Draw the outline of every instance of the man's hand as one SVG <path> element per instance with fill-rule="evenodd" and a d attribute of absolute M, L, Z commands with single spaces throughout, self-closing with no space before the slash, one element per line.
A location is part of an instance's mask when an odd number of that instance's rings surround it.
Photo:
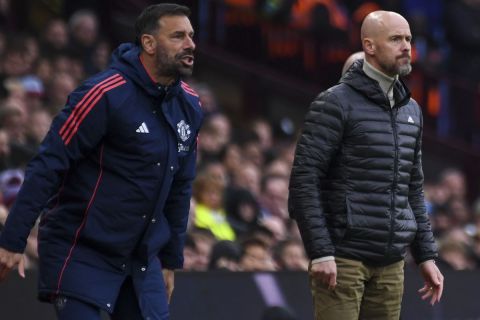
<path fill-rule="evenodd" d="M 174 270 L 164 269 L 162 269 L 163 276 L 167 295 L 168 303 L 170 303 L 172 292 L 173 294 L 174 286 Z"/>
<path fill-rule="evenodd" d="M 328 286 L 329 291 L 335 289 L 337 284 L 336 280 L 337 276 L 337 269 L 335 261 L 333 260 L 329 261 L 319 262 L 311 265 L 309 272 L 312 277 Z"/>
<path fill-rule="evenodd" d="M 11 252 L 0 247 L 0 282 L 6 278 L 8 274 L 14 267 L 18 266 L 18 272 L 21 277 L 25 279 L 25 275 L 24 266 L 25 262 L 23 254 Z"/>
<path fill-rule="evenodd" d="M 425 286 L 418 290 L 421 295 L 422 300 L 427 300 L 430 296 L 430 304 L 433 306 L 435 303 L 440 301 L 443 292 L 444 278 L 437 266 L 435 264 L 433 260 L 420 264 L 420 270 L 425 282 Z"/>

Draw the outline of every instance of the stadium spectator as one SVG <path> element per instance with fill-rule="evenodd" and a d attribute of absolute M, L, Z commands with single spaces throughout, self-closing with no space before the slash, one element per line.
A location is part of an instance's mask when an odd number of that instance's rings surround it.
<path fill-rule="evenodd" d="M 247 162 L 242 164 L 234 174 L 232 182 L 232 186 L 249 190 L 256 198 L 260 195 L 261 173 L 259 168 L 254 164 L 249 162 L 247 157 Z"/>
<path fill-rule="evenodd" d="M 85 9 L 76 11 L 70 18 L 69 23 L 70 36 L 69 49 L 70 54 L 75 56 L 81 59 L 84 70 L 85 70 L 89 76 L 95 72 L 93 61 L 95 46 L 99 38 L 99 24 L 97 15 L 92 11 Z"/>
<path fill-rule="evenodd" d="M 273 248 L 274 244 L 287 238 L 287 232 L 285 223 L 285 219 L 283 219 L 277 216 L 265 216 L 261 218 L 260 222 L 261 226 L 262 226 L 271 232 L 273 241 L 269 248 Z"/>
<path fill-rule="evenodd" d="M 217 242 L 213 247 L 210 257 L 210 260 L 208 268 L 209 271 L 239 271 L 240 250 L 235 242 L 226 240 Z"/>
<path fill-rule="evenodd" d="M 36 149 L 40 144 L 47 134 L 52 122 L 52 116 L 45 110 L 41 109 L 39 110 L 35 110 L 30 113 L 29 117 L 27 130 L 26 134 L 27 138 L 27 145 L 29 145 L 31 149 Z"/>
<path fill-rule="evenodd" d="M 24 180 L 24 174 L 23 170 L 19 169 L 8 169 L 0 173 L 0 190 L 2 197 L 2 203 L 8 208 L 10 208 L 14 202 L 21 187 Z"/>
<path fill-rule="evenodd" d="M 288 163 L 283 159 L 279 157 L 275 157 L 265 165 L 264 174 L 266 176 L 277 176 L 284 177 L 287 179 L 289 178 L 291 170 L 291 164 Z"/>
<path fill-rule="evenodd" d="M 249 234 L 246 235 L 242 241 L 250 239 L 255 239 L 259 240 L 267 246 L 268 250 L 272 250 L 272 249 L 277 241 L 276 237 L 273 231 L 262 223 L 260 223 L 260 225 L 252 230 Z M 279 224 L 280 226 L 281 228 L 281 224 Z"/>
<path fill-rule="evenodd" d="M 273 131 L 271 126 L 269 122 L 265 119 L 258 118 L 252 121 L 250 125 L 252 131 L 257 135 L 259 139 L 260 147 L 263 153 L 266 154 L 271 151 L 271 149 L 273 146 Z"/>
<path fill-rule="evenodd" d="M 0 128 L 0 173 L 8 168 L 13 168 L 14 166 L 11 162 L 11 151 L 8 134 L 6 130 L 2 128 Z"/>
<path fill-rule="evenodd" d="M 224 188 L 228 185 L 229 181 L 229 178 L 227 174 L 226 170 L 224 166 L 221 162 L 215 161 L 206 161 L 198 170 L 201 174 L 219 182 Z"/>
<path fill-rule="evenodd" d="M 45 28 L 42 35 L 42 41 L 40 46 L 42 54 L 46 56 L 56 55 L 63 52 L 67 49 L 69 41 L 69 34 L 67 25 L 64 20 L 58 18 L 50 21 Z"/>
<path fill-rule="evenodd" d="M 472 270 L 476 268 L 476 259 L 474 249 L 473 247 L 474 243 L 473 239 L 467 235 L 463 229 L 458 228 L 450 231 L 441 238 L 439 245 L 439 264 L 454 270 Z"/>
<path fill-rule="evenodd" d="M 184 261 L 184 265 L 182 270 L 187 271 L 197 271 L 198 265 L 199 265 L 198 261 L 199 257 L 198 250 L 197 250 L 195 242 L 193 238 L 190 234 L 186 235 L 185 243 L 183 251 Z"/>
<path fill-rule="evenodd" d="M 9 163 L 15 168 L 25 167 L 27 163 L 33 156 L 35 151 L 27 145 L 27 138 L 26 134 L 28 117 L 25 105 L 20 99 L 8 99 L 4 105 L 0 106 L 0 127 L 6 131 L 10 147 Z"/>
<path fill-rule="evenodd" d="M 195 212 L 195 225 L 196 227 L 210 230 L 218 240 L 235 240 L 236 235 L 229 223 L 222 202 L 225 189 L 224 183 L 202 172 L 195 180 L 193 186 L 193 195 L 196 201 Z"/>
<path fill-rule="evenodd" d="M 68 73 L 56 72 L 49 83 L 47 88 L 48 92 L 48 97 L 46 103 L 46 107 L 52 116 L 57 115 L 59 111 L 63 108 L 68 95 L 77 85 L 76 80 Z"/>
<path fill-rule="evenodd" d="M 257 200 L 255 198 L 252 193 L 245 189 L 239 188 L 229 188 L 225 195 L 225 209 L 227 213 L 227 220 L 235 232 L 237 238 L 241 239 L 246 235 L 250 233 L 259 225 L 260 211 L 260 207 Z"/>
<path fill-rule="evenodd" d="M 202 130 L 200 134 L 202 141 L 199 146 L 202 156 L 202 160 L 206 161 L 215 160 L 219 160 L 222 151 L 225 147 L 227 143 L 230 139 L 231 130 L 231 126 L 228 118 L 224 115 L 220 113 L 215 113 L 207 117 L 202 127 Z"/>
<path fill-rule="evenodd" d="M 267 245 L 262 241 L 258 239 L 254 238 L 250 238 L 243 241 L 241 245 L 240 270 L 243 271 L 255 272 L 264 271 L 274 271 L 275 269 L 272 257 L 269 249 Z"/>
<path fill-rule="evenodd" d="M 12 44 L 10 43 L 5 52 L 1 64 L 1 68 L 2 72 L 5 77 L 19 77 L 27 75 L 31 69 L 32 65 L 27 62 L 29 62 L 26 53 L 27 49 L 25 43 L 18 43 Z"/>
<path fill-rule="evenodd" d="M 288 212 L 288 196 L 289 192 L 288 187 L 288 176 L 279 175 L 271 176 L 263 176 L 261 187 L 261 193 L 260 200 L 262 211 L 262 217 L 268 217 L 273 216 L 284 220 L 289 217 Z"/>
<path fill-rule="evenodd" d="M 210 260 L 212 249 L 217 241 L 215 237 L 211 231 L 207 229 L 199 228 L 194 228 L 189 231 L 189 235 L 193 240 L 195 247 L 197 256 L 193 269 L 196 271 L 206 271 Z"/>
<path fill-rule="evenodd" d="M 21 78 L 20 81 L 23 88 L 24 92 L 23 98 L 25 103 L 26 109 L 29 113 L 43 108 L 44 87 L 43 83 L 40 78 L 34 75 L 30 75 Z"/>
<path fill-rule="evenodd" d="M 99 40 L 96 44 L 93 50 L 92 59 L 92 64 L 91 71 L 89 72 L 95 73 L 99 72 L 107 67 L 109 62 L 111 48 L 109 42 L 105 40 Z"/>
<path fill-rule="evenodd" d="M 454 168 L 446 168 L 441 174 L 440 183 L 445 190 L 447 194 L 447 198 L 450 202 L 450 200 L 462 200 L 460 201 L 466 200 L 466 181 L 464 173 L 458 169 Z"/>
<path fill-rule="evenodd" d="M 307 258 L 301 241 L 297 240 L 292 240 L 288 239 L 280 242 L 276 244 L 273 250 L 273 257 L 277 267 L 276 268 L 277 270 L 286 271 L 307 271 L 308 266 L 309 262 Z"/>
<path fill-rule="evenodd" d="M 264 150 L 262 146 L 262 142 L 260 138 L 255 131 L 250 130 L 245 133 L 240 142 L 240 145 L 244 159 L 245 159 L 254 165 L 259 169 L 263 167 L 265 161 L 265 157 Z"/>
<path fill-rule="evenodd" d="M 227 173 L 230 182 L 232 181 L 235 174 L 242 166 L 243 157 L 242 156 L 240 147 L 237 144 L 230 142 L 225 147 L 220 156 L 220 160 L 221 160 Z"/>

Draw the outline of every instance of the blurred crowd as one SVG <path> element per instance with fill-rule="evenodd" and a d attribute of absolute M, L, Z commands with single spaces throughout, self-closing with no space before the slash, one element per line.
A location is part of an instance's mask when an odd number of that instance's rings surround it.
<path fill-rule="evenodd" d="M 413 36 L 412 49 L 413 72 L 408 78 L 413 97 L 423 106 L 426 125 L 441 138 L 455 139 L 457 143 L 465 144 L 480 150 L 480 62 L 480 0 L 474 0 L 268 0 L 218 0 L 214 1 L 199 1 L 199 23 L 202 27 L 199 40 L 204 44 L 221 47 L 236 54 L 272 67 L 304 81 L 312 82 L 324 89 L 336 83 L 344 61 L 351 53 L 361 50 L 360 27 L 365 16 L 370 12 L 381 9 L 395 11 L 406 17 L 410 24 Z"/>
<path fill-rule="evenodd" d="M 259 117 L 238 126 L 217 102 L 210 84 L 188 79 L 189 84 L 198 92 L 207 115 L 200 134 L 197 177 L 194 183 L 187 237 L 185 248 L 185 271 L 223 270 L 230 271 L 254 271 L 307 270 L 308 263 L 296 224 L 288 215 L 288 184 L 295 146 L 294 136 L 279 136 L 269 119 Z M 103 37 L 98 13 L 87 9 L 76 10 L 67 18 L 61 15 L 47 21 L 34 32 L 19 32 L 4 13 L 10 1 L 0 0 L 0 231 L 23 180 L 26 164 L 34 154 L 49 128 L 52 119 L 66 103 L 68 94 L 87 77 L 105 68 L 113 45 Z M 425 191 L 429 213 L 440 250 L 439 262 L 444 269 L 469 270 L 480 267 L 480 201 L 473 204 L 467 201 L 466 176 L 459 170 L 451 168 L 426 182 Z M 36 228 L 28 240 L 27 254 L 30 267 L 34 268 L 36 257 Z M 283 17 L 274 5 L 283 1 L 262 1 L 262 8 L 278 19 Z M 311 25 L 311 34 L 332 36 L 325 25 Z M 378 8 L 370 2 L 354 1 L 364 7 L 360 16 Z M 338 27 L 345 23 L 360 23 L 361 19 L 355 15 L 356 20 L 328 19 Z M 233 16 L 228 16 L 227 22 L 248 22 L 247 16 L 235 21 Z M 278 24 L 269 29 L 270 35 L 283 30 Z M 332 6 L 340 5 L 341 1 L 318 1 Z M 431 62 L 436 51 L 430 51 L 427 59 Z M 281 47 L 268 42 L 274 52 Z M 200 25 L 205 17 L 200 14 L 196 19 Z M 395 1 L 385 1 L 379 5 L 387 6 Z M 340 67 L 333 78 L 338 80 Z M 351 45 L 347 52 L 358 49 Z M 466 4 L 476 1 L 459 1 Z M 198 9 L 205 2 L 199 1 Z"/>

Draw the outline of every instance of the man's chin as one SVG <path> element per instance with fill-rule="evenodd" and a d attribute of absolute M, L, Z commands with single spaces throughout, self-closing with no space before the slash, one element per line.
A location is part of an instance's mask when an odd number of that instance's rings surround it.
<path fill-rule="evenodd" d="M 407 75 L 412 71 L 412 67 L 410 63 L 407 64 L 399 66 L 398 70 L 398 74 L 401 76 L 405 76 Z"/>
<path fill-rule="evenodd" d="M 193 66 L 189 67 L 185 67 L 179 68 L 179 74 L 183 77 L 187 77 L 192 75 L 193 71 Z"/>

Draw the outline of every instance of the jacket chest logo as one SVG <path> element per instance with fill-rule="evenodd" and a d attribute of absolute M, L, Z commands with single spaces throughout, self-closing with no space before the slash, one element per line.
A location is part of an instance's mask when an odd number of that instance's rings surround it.
<path fill-rule="evenodd" d="M 181 120 L 181 121 L 177 123 L 177 131 L 181 140 L 184 142 L 189 138 L 191 133 L 190 126 L 183 120 Z"/>
<path fill-rule="evenodd" d="M 147 133 L 148 135 L 149 131 L 149 130 L 145 122 L 142 122 L 142 123 L 136 130 L 137 133 Z"/>

